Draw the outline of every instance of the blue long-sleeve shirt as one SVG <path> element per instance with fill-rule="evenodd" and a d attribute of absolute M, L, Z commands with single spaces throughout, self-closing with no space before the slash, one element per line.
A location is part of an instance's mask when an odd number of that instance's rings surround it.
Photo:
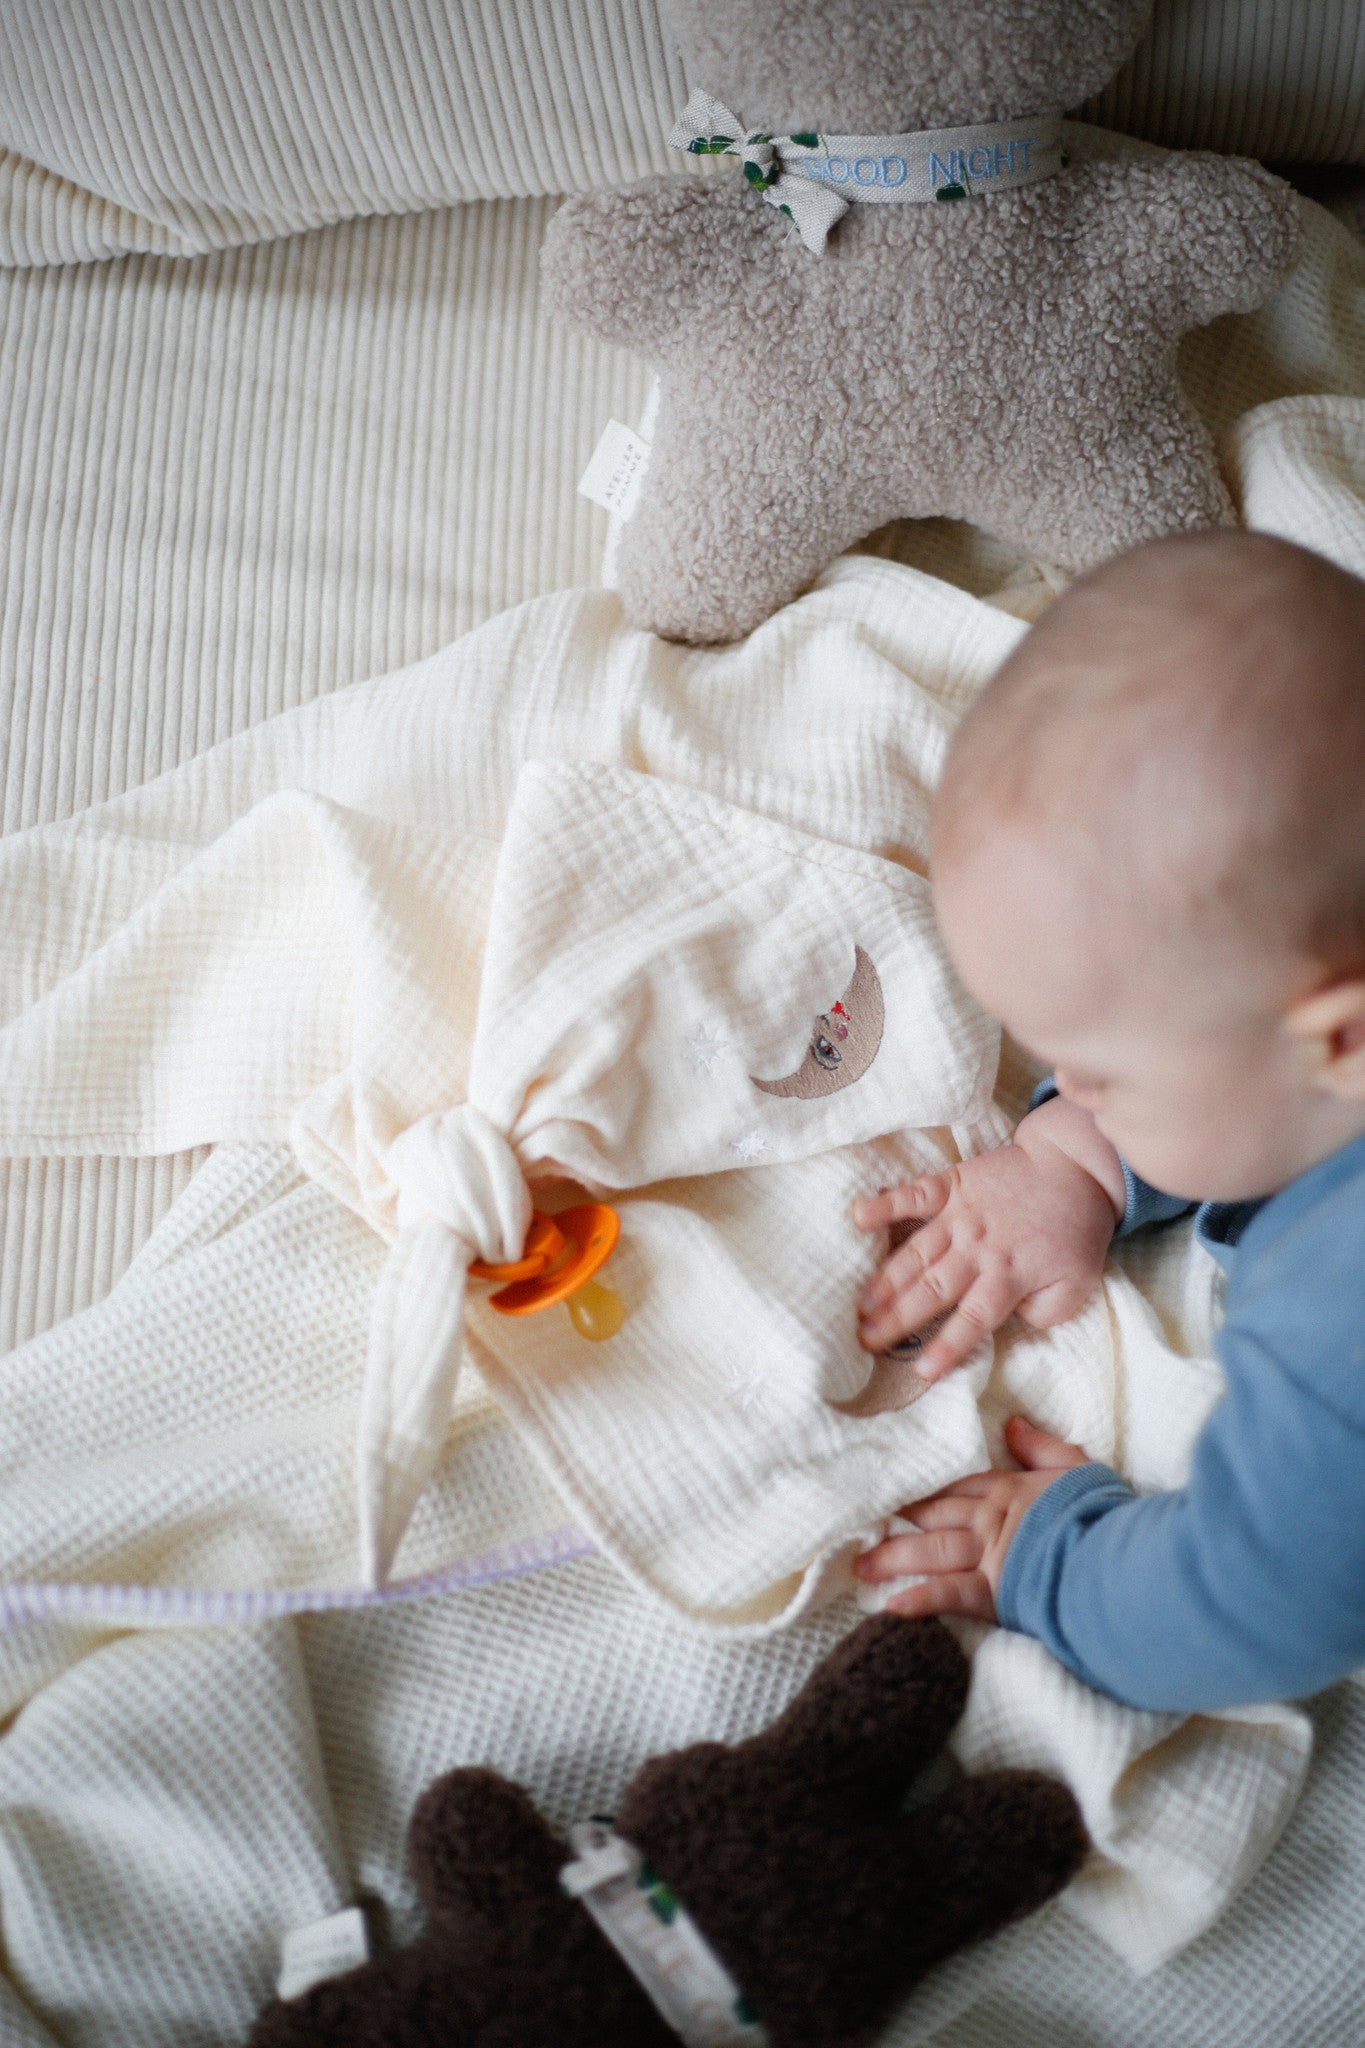
<path fill-rule="evenodd" d="M 1183 1712 L 1307 1694 L 1365 1664 L 1365 1139 L 1361 1137 L 1262 1203 L 1205 1205 L 1196 1215 L 1197 1234 L 1229 1272 L 1226 1314 L 1215 1345 L 1228 1388 L 1198 1438 L 1184 1489 L 1140 1498 L 1111 1470 L 1095 1463 L 1066 1472 L 1031 1506 L 1009 1548 L 996 1603 L 1001 1624 L 1036 1636 L 1094 1687 L 1132 1705 Z M 1125 1230 L 1189 1209 L 1131 1179 Z"/>

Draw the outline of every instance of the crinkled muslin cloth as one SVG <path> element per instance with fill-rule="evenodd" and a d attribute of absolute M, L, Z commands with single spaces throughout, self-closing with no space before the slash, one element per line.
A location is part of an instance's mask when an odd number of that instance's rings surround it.
<path fill-rule="evenodd" d="M 1219 1381 L 1207 1357 L 1212 1269 L 1179 1233 L 1054 1333 L 1008 1329 L 964 1371 L 912 1403 L 905 1371 L 868 1360 L 854 1341 L 854 1295 L 878 1253 L 848 1220 L 855 1192 L 1000 1141 L 996 1034 L 955 985 L 935 938 L 923 877 L 927 798 L 955 719 L 1022 630 L 1006 613 L 913 569 L 851 558 L 737 648 L 687 651 L 625 629 L 612 594 L 573 592 L 523 605 L 418 666 L 287 713 L 123 798 L 0 845 L 0 1148 L 13 1154 L 169 1150 L 212 1139 L 220 1149 L 111 1296 L 9 1359 L 0 1567 L 15 1603 L 46 1591 L 301 1589 L 341 1601 L 390 1564 L 399 1581 L 574 1525 L 638 1582 L 699 1623 L 753 1632 L 781 1626 L 833 1583 L 854 1547 L 902 1502 L 1000 1454 L 1002 1418 L 1018 1405 L 1147 1486 L 1176 1484 Z M 1207 1925 L 1275 1839 L 1307 1764 L 1307 1724 L 1290 1708 L 1186 1720 L 1131 1712 L 1090 1693 L 1029 1640 L 993 1631 L 980 1644 L 960 1755 L 1056 1768 L 1077 1789 L 1098 1851 L 1069 1903 L 1135 1966 L 1149 1968 Z M 553 1209 L 577 1188 L 612 1192 L 623 1234 L 605 1276 L 628 1310 L 617 1337 L 590 1345 L 559 1310 L 507 1321 L 464 1285 L 470 1259 L 514 1254 L 533 1198 Z M 1288 401 L 1242 423 L 1229 456 L 1246 503 L 1274 468 L 1279 523 L 1365 567 L 1365 521 L 1347 465 L 1356 414 L 1337 400 L 1332 430 Z"/>
<path fill-rule="evenodd" d="M 512 1374 L 534 1395 L 524 1420 L 579 1500 L 618 1491 L 619 1433 L 635 1437 L 617 1546 L 693 1607 L 760 1603 L 816 1550 L 847 1541 L 849 1500 L 874 1517 L 894 1506 L 909 1471 L 872 1473 L 880 1447 L 828 1401 L 860 1392 L 847 1269 L 837 1258 L 841 1213 L 868 1173 L 863 1145 L 904 1129 L 936 1131 L 925 1156 L 940 1157 L 990 1112 L 998 1034 L 955 987 L 937 941 L 926 882 L 902 863 L 829 841 L 654 776 L 592 762 L 529 761 L 515 777 L 495 859 L 487 835 L 386 820 L 318 793 L 271 795 L 125 914 L 84 963 L 50 981 L 45 958 L 57 920 L 48 891 L 17 880 L 16 972 L 41 994 L 0 1040 L 5 1125 L 31 1147 L 162 1152 L 205 1141 L 292 1138 L 301 1166 L 392 1242 L 376 1290 L 360 1417 L 359 1567 L 367 1583 L 387 1573 L 449 1426 L 462 1348 L 466 1273 L 471 1260 L 516 1261 L 532 1216 L 528 1179 L 565 1178 L 613 1190 L 694 1183 L 698 1195 L 632 1220 L 616 1265 L 627 1325 L 604 1352 L 544 1320 L 512 1348 Z M 684 1466 L 705 1497 L 725 1501 L 722 1575 L 658 1558 L 657 1495 Z M 825 1265 L 818 1304 L 787 1326 L 770 1247 L 785 1243 L 797 1267 Z M 748 1431 L 731 1429 L 717 1371 L 738 1367 L 769 1390 Z M 737 1172 L 749 1161 L 752 1186 L 713 1209 L 700 1177 Z M 867 1476 L 810 1490 L 806 1471 L 835 1471 L 851 1457 Z M 668 1542 L 686 1553 L 690 1515 L 679 1500 Z"/>

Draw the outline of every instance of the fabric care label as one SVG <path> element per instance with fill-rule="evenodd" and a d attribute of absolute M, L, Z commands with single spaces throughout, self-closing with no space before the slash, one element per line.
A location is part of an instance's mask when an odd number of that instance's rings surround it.
<path fill-rule="evenodd" d="M 287 1933 L 281 1945 L 281 1961 L 276 1990 L 281 1999 L 297 1998 L 324 1979 L 342 1974 L 370 1960 L 368 1937 L 364 1916 L 358 1907 L 352 1907 Z"/>
<path fill-rule="evenodd" d="M 633 513 L 649 462 L 650 444 L 630 428 L 611 418 L 577 487 L 579 493 L 624 522 Z"/>

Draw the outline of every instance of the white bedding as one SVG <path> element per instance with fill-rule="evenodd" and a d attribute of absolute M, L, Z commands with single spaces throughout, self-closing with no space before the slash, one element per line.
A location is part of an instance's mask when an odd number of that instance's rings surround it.
<path fill-rule="evenodd" d="M 44 1677 L 39 1710 L 19 1717 L 0 1746 L 0 1878 L 6 1893 L 6 1972 L 0 1979 L 0 2039 L 13 2048 L 236 2048 L 274 1980 L 280 1931 L 361 1899 L 375 1927 L 407 1940 L 421 1924 L 401 1845 L 414 1800 L 435 1775 L 460 1763 L 494 1763 L 529 1786 L 557 1827 L 610 1807 L 631 1772 L 653 1751 L 700 1739 L 739 1739 L 769 1721 L 851 1618 L 842 1605 L 760 1644 L 707 1639 L 641 1600 L 603 1560 L 587 1560 L 452 1598 L 357 1615 L 336 1613 L 248 1628 L 177 1630 L 168 1656 L 151 1636 L 48 1622 L 0 1638 L 0 1700 Z M 887 2048 L 1288 2048 L 1326 2048 L 1354 2040 L 1365 1906 L 1365 1691 L 1348 1685 L 1316 1702 L 1317 1750 L 1305 1797 L 1271 1861 L 1211 1934 L 1151 1976 L 1139 1979 L 1059 1905 L 935 1971 L 886 2033 Z M 188 1721 L 206 1722 L 215 1753 L 185 1770 L 183 1732 Z M 111 1721 L 102 1658 L 121 1704 Z"/>
<path fill-rule="evenodd" d="M 32 539 L 27 549 L 10 551 L 11 588 L 22 599 L 23 610 L 7 609 L 4 654 L 21 689 L 31 688 L 40 671 L 55 665 L 57 686 L 51 698 L 51 746 L 38 751 L 22 741 L 7 753 L 11 802 L 17 799 L 19 814 L 14 821 L 76 806 L 71 800 L 61 801 L 61 764 L 115 788 L 120 780 L 139 780 L 139 756 L 145 761 L 148 748 L 165 747 L 182 757 L 195 749 L 195 713 L 183 712 L 172 689 L 167 701 L 171 715 L 159 723 L 155 711 L 149 726 L 137 718 L 137 699 L 146 675 L 166 677 L 185 644 L 185 630 L 189 623 L 193 644 L 202 644 L 216 654 L 221 665 L 197 664 L 217 687 L 219 709 L 228 729 L 248 722 L 254 715 L 249 703 L 235 701 L 236 646 L 225 662 L 226 636 L 235 633 L 242 623 L 231 605 L 225 606 L 212 586 L 206 603 L 202 584 L 192 589 L 189 620 L 182 612 L 179 626 L 149 663 L 136 638 L 154 617 L 159 631 L 166 622 L 161 606 L 109 610 L 103 594 L 122 589 L 115 570 L 130 563 L 144 563 L 151 577 L 150 598 L 156 590 L 156 575 L 162 534 L 173 535 L 172 547 L 197 576 L 207 561 L 223 577 L 225 548 L 247 593 L 278 588 L 284 578 L 284 603 L 247 608 L 258 636 L 243 664 L 244 671 L 274 673 L 276 684 L 290 663 L 290 554 L 279 552 L 248 518 L 245 533 L 234 531 L 241 500 L 224 484 L 221 466 L 215 471 L 212 456 L 224 452 L 222 420 L 188 405 L 170 442 L 120 433 L 117 407 L 101 413 L 97 390 L 93 401 L 87 399 L 81 359 L 50 347 L 51 336 L 93 334 L 113 312 L 139 312 L 128 296 L 148 286 L 140 330 L 123 336 L 121 362 L 140 349 L 155 368 L 160 347 L 169 352 L 159 359 L 173 368 L 176 352 L 160 323 L 167 310 L 165 265 L 124 265 L 105 295 L 86 289 L 74 299 L 61 295 L 44 301 L 40 293 L 15 302 L 29 329 L 26 349 L 9 350 L 7 368 L 57 401 L 43 432 L 34 437 L 32 408 L 10 414 L 8 433 L 27 436 L 27 469 L 5 466 L 12 506 L 29 515 L 15 522 Z M 145 1821 L 132 1794 L 136 1777 L 122 1782 L 116 1769 L 100 1780 L 106 1786 L 112 1830 L 126 1827 L 135 1846 L 119 1855 L 113 1854 L 112 1839 L 69 1843 L 71 1875 L 61 1885 L 62 1897 L 90 1902 L 81 1924 L 89 1942 L 55 1939 L 39 1903 L 49 1877 L 62 1876 L 63 1857 L 53 1855 L 51 1833 L 35 1822 L 46 1853 L 37 1862 L 27 1847 L 29 1822 L 22 1814 L 42 1815 L 48 1796 L 61 1798 L 62 1759 L 108 1721 L 73 1665 L 70 1679 L 45 1691 L 41 1698 L 51 1702 L 35 1720 L 26 1714 L 12 1731 L 29 1730 L 40 1745 L 44 1727 L 60 1722 L 65 1733 L 45 1753 L 54 1789 L 49 1793 L 41 1776 L 25 1776 L 30 1751 L 6 1738 L 6 1756 L 16 1758 L 21 1769 L 10 1794 L 13 1819 L 6 1827 L 5 1871 L 17 1873 L 30 1904 L 15 1909 L 12 1920 L 21 1937 L 30 1928 L 32 1938 L 17 1944 L 27 1958 L 21 1978 L 40 2007 L 54 2017 L 65 2036 L 93 2040 L 124 2038 L 128 2041 L 229 2039 L 231 2026 L 241 2024 L 246 1985 L 256 1986 L 256 1996 L 269 1969 L 264 1920 L 248 1961 L 235 1944 L 218 1943 L 216 1951 L 222 1958 L 222 1972 L 200 1972 L 209 1981 L 202 1991 L 190 1984 L 174 1953 L 193 1937 L 184 1918 L 194 1886 L 178 1881 L 161 1890 L 147 1875 L 128 1893 L 129 1856 L 136 1862 L 138 1831 Z M 1237 334 L 1215 332 L 1201 338 L 1196 348 L 1196 378 L 1201 367 L 1207 372 L 1206 396 L 1220 382 L 1226 414 L 1239 411 L 1237 399 L 1278 389 L 1362 389 L 1358 379 L 1358 341 L 1352 342 L 1352 299 L 1359 300 L 1361 278 L 1358 260 L 1325 226 L 1317 224 L 1313 262 L 1287 314 L 1284 305 L 1274 310 L 1265 326 Z M 285 510 L 304 515 L 293 535 L 306 546 L 311 511 L 320 521 L 329 548 L 341 541 L 339 552 L 322 551 L 323 585 L 353 593 L 354 613 L 349 621 L 342 605 L 338 620 L 342 631 L 369 631 L 375 622 L 361 623 L 365 608 L 364 580 L 347 557 L 347 543 L 355 544 L 356 520 L 361 507 L 382 525 L 383 517 L 391 513 L 396 521 L 397 547 L 412 546 L 420 524 L 403 525 L 402 493 L 375 483 L 376 465 L 360 461 L 353 471 L 354 489 L 338 491 L 325 471 L 336 450 L 319 439 L 306 446 L 302 471 L 291 471 L 293 438 L 301 421 L 317 423 L 353 382 L 351 372 L 330 378 L 328 350 L 311 351 L 294 359 L 294 385 L 289 382 L 291 364 L 283 359 L 284 388 L 289 397 L 277 412 L 266 409 L 243 424 L 243 457 L 273 455 L 283 472 L 271 478 L 268 487 L 256 481 L 262 507 L 277 487 L 282 487 Z M 353 277 L 342 281 L 342 330 L 365 338 L 371 374 L 366 390 L 379 404 L 383 432 L 377 445 L 397 446 L 402 441 L 406 421 L 401 409 L 389 409 L 399 381 L 379 375 L 381 366 L 395 361 L 421 366 L 422 351 L 409 332 L 400 336 L 397 357 L 385 353 L 394 344 L 383 333 L 375 334 L 372 303 Z M 1064 1998 L 1078 1999 L 1081 1979 L 1098 1971 L 1093 1954 L 1083 1962 L 1065 1943 L 1050 1950 L 1041 1936 L 1035 1950 L 1014 1943 L 1015 1999 L 1025 1998 L 1027 2012 L 1037 2015 Z M 9 1636 L 4 1647 L 11 1659 L 28 1668 L 16 1681 L 15 1699 L 25 1698 L 42 1678 L 53 1676 L 78 1655 L 107 1639 L 108 1632 L 48 1623 Z M 120 1258 L 125 1257 L 152 1218 L 153 1204 L 143 1196 L 142 1208 L 111 1217 L 87 1207 L 87 1217 L 100 1247 L 114 1247 L 107 1257 L 93 1258 L 87 1249 L 83 1260 L 91 1293 L 103 1292 Z M 43 1297 L 59 1264 L 69 1270 L 73 1253 L 69 1241 L 26 1239 L 32 1250 L 24 1269 L 27 1289 L 23 1313 L 34 1322 L 48 1320 L 71 1302 L 72 1295 Z M 116 472 L 120 465 L 140 466 L 142 486 L 127 494 L 111 487 L 102 508 L 86 501 L 74 490 L 63 499 L 59 478 L 62 463 L 68 463 L 73 480 L 91 466 L 88 460 L 91 443 L 109 450 L 108 460 Z M 197 276 L 181 277 L 178 291 L 188 291 L 201 316 L 216 310 L 226 313 L 229 331 L 235 294 L 237 312 L 251 312 L 251 297 L 240 279 L 227 275 L 233 266 L 193 266 Z M 547 1743 L 555 1724 L 571 1747 L 583 1742 L 592 1716 L 615 1714 L 620 1708 L 614 1695 L 609 1708 L 592 1706 L 583 1690 L 570 1687 L 564 1697 L 564 1720 L 556 1724 L 542 1702 L 528 1701 L 512 1715 L 518 1727 L 539 1719 Z M 120 655 L 110 709 L 92 717 L 86 660 L 91 622 L 106 633 L 112 650 Z M 984 2017 L 956 2020 L 940 2038 L 953 2043 L 1001 2038 L 978 2029 L 989 2028 L 989 1996 L 980 1976 L 953 1978 L 962 1985 L 964 2005 L 970 2010 L 979 1996 L 987 2001 Z M 618 1646 L 647 1637 L 656 1624 L 625 1593 L 611 1596 L 623 1604 L 614 1610 L 609 1635 Z M 1135 2007 L 1126 1991 L 1111 1985 L 1108 2009 L 1114 2030 L 1103 2035 L 1107 2042 L 1144 2038 L 1139 2030 L 1123 2036 L 1121 2026 L 1140 2027 L 1133 2014 L 1161 2009 L 1157 2005 Z M 304 653 L 294 673 L 299 694 L 324 686 L 318 631 L 291 643 Z M 413 591 L 422 585 L 422 562 L 397 603 L 378 619 L 378 633 L 393 635 L 413 626 Z M 245 1754 L 289 1690 L 276 1675 L 258 1696 L 259 1718 L 239 1738 Z M 350 1624 L 354 1629 L 387 1627 L 399 1618 L 416 1632 L 430 1620 L 434 1643 L 440 1639 L 442 1606 L 400 1617 L 365 1617 Z M 206 318 L 191 329 L 187 344 L 191 359 L 203 350 L 203 360 L 212 361 L 225 331 Z M 527 360 L 506 351 L 490 376 L 505 368 L 512 392 L 530 398 L 534 382 Z M 590 441 L 598 420 L 575 415 L 575 431 L 580 447 L 562 450 L 558 472 L 565 495 L 583 442 Z M 505 1747 L 510 1731 L 490 1703 L 484 1741 L 516 1768 L 515 1743 Z M 186 1836 L 203 1844 L 205 1827 L 210 1838 L 208 1871 L 216 1870 L 221 1849 L 212 1839 L 215 1825 L 199 1815 L 181 1811 Z M 714 1732 L 732 1724 L 730 1707 L 711 1697 L 698 1715 L 695 1732 Z M 1337 475 L 1333 487 L 1342 501 L 1323 516 L 1333 528 L 1348 520 L 1355 497 L 1349 479 Z M 272 1890 L 274 1876 L 261 1876 L 268 1863 L 271 1871 L 294 1871 L 282 1844 L 281 1859 L 247 1858 L 257 1888 Z M 379 1860 L 380 1889 L 387 1898 L 402 1899 L 402 1885 L 391 1854 Z M 275 359 L 276 338 L 268 323 L 246 335 L 248 351 L 265 349 Z M 283 304 L 301 319 L 310 319 L 318 312 L 305 293 L 285 291 Z M 53 778 L 42 787 L 24 776 L 25 766 L 38 759 L 51 762 Z M 613 396 L 603 410 L 631 413 L 638 386 L 632 390 L 623 367 L 625 397 Z M 942 547 L 945 555 L 957 544 L 957 535 L 927 534 L 914 537 L 916 547 Z M 180 500 L 187 485 L 209 515 L 200 527 L 187 514 L 194 497 Z M 320 247 L 309 260 L 321 265 L 321 305 L 329 305 L 326 261 Z M 1218 2038 L 1212 2030 L 1216 2022 L 1205 2015 L 1205 2031 L 1189 2033 L 1189 2040 L 1203 2045 Z M 740 1691 L 754 1681 L 743 1674 L 753 1668 L 739 1661 L 729 1668 Z M 32 694 L 18 711 L 18 723 L 10 728 L 26 737 Z M 494 1692 L 506 1700 L 510 1671 L 504 1658 Z M 298 1752 L 285 1746 L 296 1781 L 315 1782 L 299 1769 Z M 135 1895 L 141 1903 L 128 1905 L 126 1920 L 120 1922 L 114 1900 Z M 431 234 L 443 218 L 398 225 Z M 129 1975 L 130 1929 L 143 1967 Z M 316 1831 L 326 1800 L 303 1820 L 305 1830 Z M 393 227 L 340 232 L 363 241 L 369 234 L 394 233 Z M 1284 1897 L 1273 1907 L 1273 1925 L 1292 1912 Z M 1185 2013 L 1198 2010 L 1198 1986 L 1185 1992 Z M 533 1777 L 548 1768 L 545 1757 L 532 1758 L 526 1766 Z M 93 544 L 104 568 L 98 574 L 88 574 Z M 289 1712 L 308 1717 L 296 1689 Z M 154 1721 L 166 1711 L 164 1701 L 148 1704 Z M 165 1167 L 156 1168 L 166 1193 L 173 1184 Z M 1211 1967 L 1226 2000 L 1230 1981 Z M 401 659 L 421 647 L 401 646 L 389 659 Z M 48 636 L 36 653 L 32 625 Z M 163 587 L 174 593 L 184 580 L 172 575 Z M 201 701 L 213 706 L 214 688 L 201 700 L 187 696 L 185 705 Z M 592 390 L 591 375 L 601 375 L 595 360 L 583 382 Z M 1181 2039 L 1168 2013 L 1168 2032 L 1162 2038 Z M 154 2017 L 169 2001 L 175 2018 Z M 463 1735 L 479 1725 L 477 1715 L 466 1719 Z M 561 1573 L 538 1583 L 547 1589 L 564 1576 Z M 97 384 L 106 359 L 94 358 Z M 215 491 L 221 508 L 217 523 L 212 516 Z M 346 1709 L 338 1707 L 336 1727 L 347 1721 Z M 495 1599 L 514 1598 L 515 1589 L 502 1589 Z M 470 373 L 466 388 L 484 389 Z M 326 1630 L 331 1622 L 307 1624 L 308 1629 Z M 212 1642 L 213 1638 L 185 1637 L 186 1643 Z M 443 375 L 459 382 L 459 366 Z M 1036 1956 L 1040 1967 L 1032 1973 L 1028 1957 Z M 239 329 L 234 345 L 240 352 L 244 337 Z M 65 574 L 54 582 L 51 570 L 55 566 Z M 60 1169 L 63 1181 L 72 1179 L 69 1167 Z M 1239 2039 L 1256 2039 L 1244 2026 Z M 15 1263 L 6 1255 L 7 1280 Z M 232 1754 L 232 1740 L 225 1740 L 224 1755 Z M 415 403 L 411 385 L 403 403 Z M 528 320 L 520 331 L 535 336 Z M 430 1653 L 438 1658 L 446 1654 L 445 1646 Z M 327 617 L 327 607 L 317 611 L 319 622 Z M 470 532 L 478 523 L 471 507 Z M 7 1939 L 12 1921 L 6 1906 Z M 411 1727 L 396 1708 L 397 1721 Z M 1266 2032 L 1266 2044 L 1280 2036 Z M 530 510 L 534 493 L 522 503 Z M 112 1920 L 115 1932 L 111 1935 L 105 1921 Z M 188 1865 L 175 1874 L 183 1880 Z M 135 508 L 130 524 L 126 507 Z M 221 1988 L 230 1979 L 231 1994 Z M 33 1169 L 20 1170 L 27 1180 Z"/>

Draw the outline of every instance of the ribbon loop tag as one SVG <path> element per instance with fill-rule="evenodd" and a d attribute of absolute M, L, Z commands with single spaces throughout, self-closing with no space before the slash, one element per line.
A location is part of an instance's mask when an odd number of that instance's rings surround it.
<path fill-rule="evenodd" d="M 350 1907 L 287 1933 L 282 1941 L 280 1965 L 276 1988 L 278 1998 L 285 2000 L 298 1998 L 317 1983 L 352 1970 L 369 1960 L 369 1944 L 364 1916 L 358 1907 Z"/>
<path fill-rule="evenodd" d="M 699 155 L 736 155 L 746 179 L 768 203 L 789 216 L 809 251 L 823 255 L 826 236 L 852 203 L 924 203 L 980 197 L 1040 182 L 1065 169 L 1061 114 L 1051 113 L 957 128 L 886 135 L 842 135 L 803 130 L 782 136 L 747 132 L 733 113 L 711 95 L 695 89 L 669 137 L 671 146 Z"/>
<path fill-rule="evenodd" d="M 584 1905 L 659 2012 L 687 2048 L 767 2048 L 767 2037 L 719 1958 L 670 1888 L 645 1862 L 638 1849 L 600 1820 L 575 1826 L 570 1835 L 577 1859 L 560 1872 L 560 1886 Z"/>

